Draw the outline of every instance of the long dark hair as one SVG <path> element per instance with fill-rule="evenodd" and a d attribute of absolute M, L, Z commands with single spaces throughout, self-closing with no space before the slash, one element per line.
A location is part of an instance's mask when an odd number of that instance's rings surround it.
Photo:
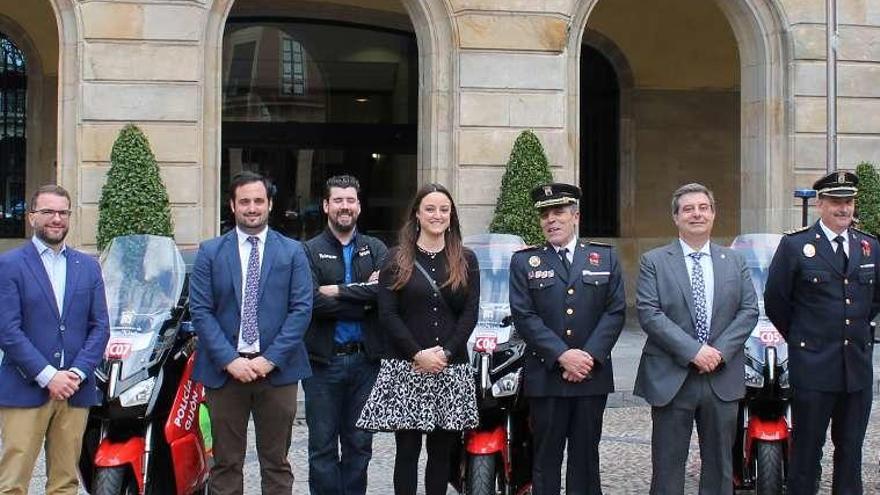
<path fill-rule="evenodd" d="M 448 264 L 448 279 L 442 283 L 441 287 L 449 286 L 456 291 L 467 288 L 467 280 L 468 262 L 464 255 L 464 250 L 457 209 L 450 193 L 443 185 L 436 183 L 430 183 L 421 187 L 417 192 L 411 204 L 408 216 L 398 235 L 398 249 L 394 262 L 394 280 L 391 286 L 391 290 L 399 290 L 408 282 L 413 273 L 417 240 L 419 236 L 419 221 L 416 215 L 423 199 L 429 194 L 436 192 L 444 194 L 450 201 L 451 207 L 449 227 L 444 237 L 445 248 Z"/>

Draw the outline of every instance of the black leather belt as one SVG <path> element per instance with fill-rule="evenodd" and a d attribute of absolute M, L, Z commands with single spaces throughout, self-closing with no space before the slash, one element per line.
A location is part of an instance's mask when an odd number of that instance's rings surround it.
<path fill-rule="evenodd" d="M 358 342 L 350 342 L 352 343 L 339 344 L 335 344 L 334 349 L 334 354 L 337 356 L 349 355 L 357 353 L 362 350 L 362 344 Z"/>
<path fill-rule="evenodd" d="M 260 352 L 249 353 L 239 352 L 238 354 L 240 358 L 241 357 L 248 359 L 253 359 L 262 355 L 261 354 Z"/>

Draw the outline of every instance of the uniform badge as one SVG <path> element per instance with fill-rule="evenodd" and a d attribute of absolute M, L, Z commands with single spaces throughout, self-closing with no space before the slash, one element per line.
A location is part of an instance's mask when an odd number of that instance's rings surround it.
<path fill-rule="evenodd" d="M 866 240 L 862 239 L 864 240 L 861 240 L 861 245 L 863 256 L 868 257 L 871 255 L 871 248 L 870 243 Z"/>
<path fill-rule="evenodd" d="M 588 257 L 589 261 L 590 264 L 594 266 L 599 266 L 600 262 L 600 257 L 599 253 L 595 252 L 590 252 Z"/>
<path fill-rule="evenodd" d="M 553 195 L 552 187 L 550 186 L 545 186 L 543 187 L 544 195 L 548 197 Z"/>
<path fill-rule="evenodd" d="M 528 260 L 529 265 L 532 267 L 537 267 L 541 264 L 541 260 L 540 257 L 536 256 L 531 256 Z"/>
<path fill-rule="evenodd" d="M 370 255 L 371 254 L 370 247 L 368 246 L 363 246 L 358 252 L 358 256 L 362 256 L 361 257 Z"/>
<path fill-rule="evenodd" d="M 547 276 L 547 278 L 551 278 L 555 276 L 555 274 L 554 270 L 551 269 L 546 272 Z"/>
<path fill-rule="evenodd" d="M 816 252 L 815 247 L 813 244 L 808 243 L 803 246 L 803 253 L 806 257 L 811 258 L 815 256 Z"/>

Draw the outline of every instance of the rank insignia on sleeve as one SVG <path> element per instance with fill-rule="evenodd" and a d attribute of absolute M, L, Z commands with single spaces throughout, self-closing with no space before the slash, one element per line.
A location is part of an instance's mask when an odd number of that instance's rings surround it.
<path fill-rule="evenodd" d="M 531 256 L 528 260 L 529 265 L 532 267 L 537 267 L 541 264 L 541 260 L 539 256 Z"/>
<path fill-rule="evenodd" d="M 803 246 L 803 253 L 806 257 L 811 258 L 815 256 L 816 252 L 815 246 L 810 243 L 808 243 Z"/>
<path fill-rule="evenodd" d="M 871 247 L 870 243 L 866 240 L 862 239 L 864 240 L 861 240 L 861 247 L 863 256 L 868 257 L 871 255 Z"/>

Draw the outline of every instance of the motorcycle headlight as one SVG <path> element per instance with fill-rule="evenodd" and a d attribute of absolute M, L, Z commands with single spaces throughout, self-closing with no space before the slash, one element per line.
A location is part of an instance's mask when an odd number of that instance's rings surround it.
<path fill-rule="evenodd" d="M 745 382 L 746 386 L 751 387 L 758 388 L 762 388 L 764 383 L 764 379 L 762 373 L 747 364 L 745 367 Z"/>
<path fill-rule="evenodd" d="M 152 395 L 152 393 L 156 383 L 156 377 L 151 377 L 136 384 L 121 394 L 120 394 L 119 398 L 121 406 L 125 407 L 140 406 L 148 403 Z"/>
<path fill-rule="evenodd" d="M 494 383 L 491 388 L 493 396 L 497 398 L 510 396 L 515 394 L 518 388 L 520 376 L 520 369 L 518 371 L 506 374 Z"/>
<path fill-rule="evenodd" d="M 780 387 L 781 388 L 786 389 L 790 387 L 789 377 L 788 370 L 784 369 L 780 374 L 778 379 L 778 383 Z"/>

